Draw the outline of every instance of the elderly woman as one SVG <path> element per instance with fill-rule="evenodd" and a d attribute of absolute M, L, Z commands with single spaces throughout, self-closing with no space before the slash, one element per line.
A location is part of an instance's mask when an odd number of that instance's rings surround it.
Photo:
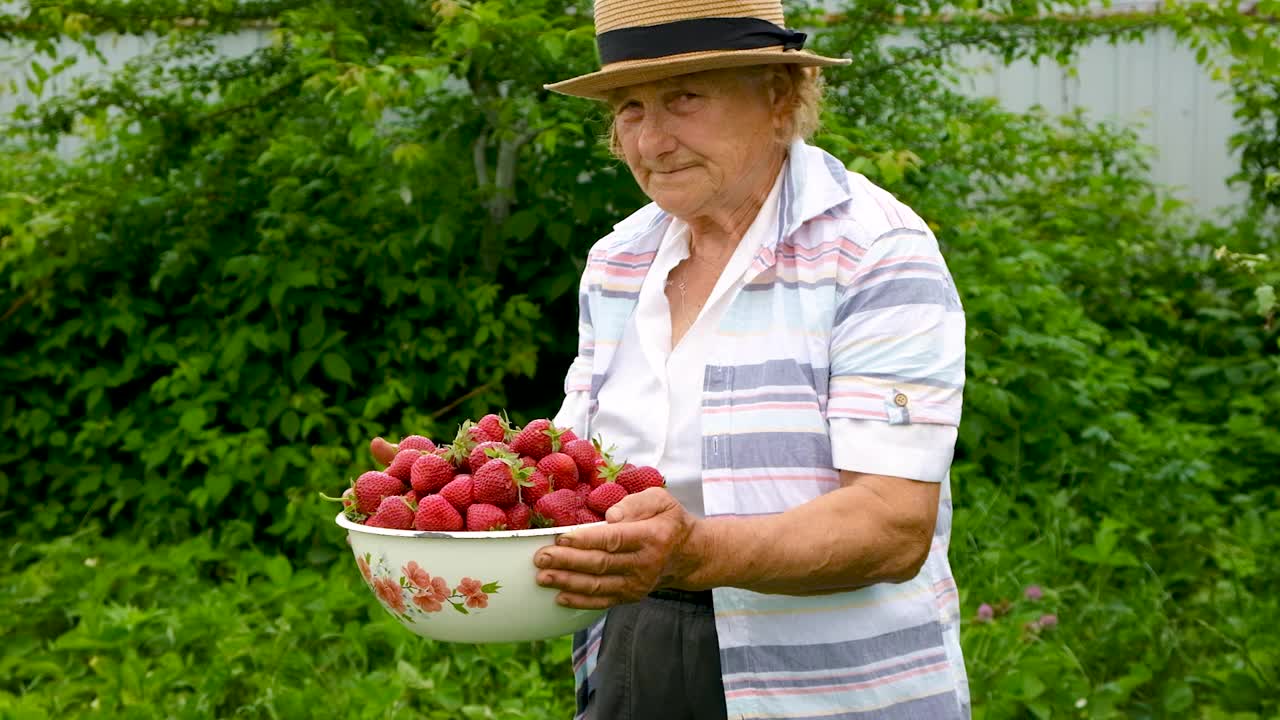
<path fill-rule="evenodd" d="M 612 143 L 651 202 L 592 247 L 581 283 L 580 350 L 566 377 L 566 399 L 555 423 L 618 445 L 617 456 L 661 469 L 668 485 L 631 496 L 609 511 L 606 524 L 573 531 L 535 557 L 537 577 L 568 607 L 610 609 L 603 621 L 574 639 L 579 712 L 594 720 L 752 718 L 967 718 L 970 704 L 959 640 L 957 593 L 947 559 L 951 509 L 948 479 L 964 382 L 964 318 L 955 287 L 928 224 L 890 195 L 804 140 L 817 125 L 820 66 L 844 63 L 800 50 L 804 35 L 785 29 L 781 3 L 764 1 L 597 0 L 595 18 L 602 70 L 547 87 L 558 92 L 606 101 L 613 114 Z"/>

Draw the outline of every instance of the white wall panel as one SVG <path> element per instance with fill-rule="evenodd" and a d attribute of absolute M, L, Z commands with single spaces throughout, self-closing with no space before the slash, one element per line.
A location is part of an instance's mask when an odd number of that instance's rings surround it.
<path fill-rule="evenodd" d="M 1245 192 L 1228 188 L 1226 180 L 1238 167 L 1228 148 L 1228 137 L 1238 129 L 1224 84 L 1215 81 L 1196 63 L 1193 51 L 1179 44 L 1172 33 L 1161 31 L 1151 34 L 1144 42 L 1115 45 L 1100 41 L 1084 47 L 1074 62 L 1075 73 L 1051 60 L 1036 65 L 1023 60 L 1004 67 L 994 55 L 972 52 L 961 55 L 961 64 L 973 72 L 960 81 L 962 91 L 976 96 L 997 98 L 1007 109 L 1022 111 L 1038 105 L 1050 113 L 1067 113 L 1079 108 L 1090 118 L 1127 124 L 1138 129 L 1140 141 L 1156 149 L 1152 164 L 1153 178 L 1175 189 L 1175 194 L 1206 212 L 1241 202 Z"/>

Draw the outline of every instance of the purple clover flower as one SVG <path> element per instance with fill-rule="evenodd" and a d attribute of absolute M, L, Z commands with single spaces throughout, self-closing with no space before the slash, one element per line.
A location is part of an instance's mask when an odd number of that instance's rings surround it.
<path fill-rule="evenodd" d="M 982 603 L 977 610 L 977 620 L 980 622 L 990 622 L 994 617 L 994 609 L 989 603 Z"/>
<path fill-rule="evenodd" d="M 1025 597 L 1032 602 L 1040 600 L 1043 596 L 1043 591 L 1041 587 L 1033 584 L 1027 587 L 1024 592 Z"/>

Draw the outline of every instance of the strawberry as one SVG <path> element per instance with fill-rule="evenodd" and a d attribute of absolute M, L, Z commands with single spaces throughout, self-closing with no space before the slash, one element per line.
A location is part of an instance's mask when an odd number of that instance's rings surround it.
<path fill-rule="evenodd" d="M 469 419 L 463 423 L 459 428 L 452 443 L 440 447 L 446 448 L 443 456 L 463 472 L 472 471 L 476 468 L 471 468 L 468 463 L 468 457 L 478 443 L 476 438 L 471 431 L 474 425 Z"/>
<path fill-rule="evenodd" d="M 627 463 L 618 473 L 615 479 L 617 483 L 627 490 L 628 494 L 635 494 L 651 487 L 665 487 L 665 480 L 658 470 L 649 466 L 635 466 Z"/>
<path fill-rule="evenodd" d="M 507 510 L 507 529 L 512 530 L 524 530 L 530 528 L 532 517 L 532 511 L 529 505 L 522 503 L 517 503 Z"/>
<path fill-rule="evenodd" d="M 419 493 L 411 489 L 402 495 L 405 499 L 411 503 L 416 505 L 420 498 Z"/>
<path fill-rule="evenodd" d="M 598 487 L 609 481 L 604 472 L 609 462 L 602 458 L 598 458 L 595 469 L 589 477 L 589 481 L 593 488 Z"/>
<path fill-rule="evenodd" d="M 561 447 L 568 443 L 579 439 L 571 428 L 566 428 L 561 431 L 560 439 Z"/>
<path fill-rule="evenodd" d="M 534 512 L 549 524 L 559 527 L 563 527 L 576 524 L 577 511 L 585 507 L 584 502 L 579 494 L 573 490 L 565 489 L 552 492 L 538 500 L 534 507 Z"/>
<path fill-rule="evenodd" d="M 483 435 L 487 441 L 505 442 L 506 438 L 506 432 L 510 429 L 508 424 L 503 418 L 496 414 L 491 413 L 484 416 L 477 422 L 475 426 Z"/>
<path fill-rule="evenodd" d="M 584 482 L 577 485 L 572 489 L 582 497 L 585 502 L 590 493 L 594 488 L 588 483 Z"/>
<path fill-rule="evenodd" d="M 367 515 L 372 515 L 377 512 L 383 499 L 392 495 L 401 495 L 407 490 L 402 482 L 394 477 L 383 472 L 375 471 L 368 471 L 359 476 L 354 484 L 354 492 L 357 508 L 360 513 Z"/>
<path fill-rule="evenodd" d="M 413 524 L 414 528 L 421 531 L 460 531 L 464 526 L 463 517 L 449 501 L 440 495 L 432 495 L 424 498 L 418 505 Z"/>
<path fill-rule="evenodd" d="M 477 469 L 482 466 L 491 459 L 510 454 L 510 448 L 505 443 L 498 441 L 484 441 L 474 447 L 468 456 L 468 464 L 471 469 Z M 488 452 L 491 449 L 498 451 L 492 454 Z"/>
<path fill-rule="evenodd" d="M 371 440 L 369 448 L 372 456 L 377 462 L 385 466 L 390 464 L 399 450 L 398 446 L 390 443 L 381 437 L 376 437 Z"/>
<path fill-rule="evenodd" d="M 578 470 L 579 479 L 589 482 L 593 481 L 597 476 L 601 458 L 595 446 L 591 441 L 583 439 L 575 439 L 564 444 L 562 452 L 572 458 Z"/>
<path fill-rule="evenodd" d="M 518 454 L 530 456 L 535 460 L 540 460 L 549 454 L 560 450 L 560 443 L 559 438 L 562 432 L 554 427 L 548 419 L 537 419 L 532 421 L 523 428 L 510 443 L 511 449 Z"/>
<path fill-rule="evenodd" d="M 554 452 L 547 455 L 537 462 L 537 468 L 545 474 L 550 480 L 554 489 L 574 488 L 578 483 L 579 474 L 577 466 L 573 458 L 562 452 Z"/>
<path fill-rule="evenodd" d="M 403 497 L 399 495 L 391 495 L 383 498 L 373 516 L 366 522 L 366 526 L 403 530 L 407 530 L 413 528 L 415 508 Z"/>
<path fill-rule="evenodd" d="M 531 457 L 525 456 L 521 456 L 520 459 L 523 467 L 536 468 L 538 462 Z"/>
<path fill-rule="evenodd" d="M 397 453 L 391 464 L 386 468 L 385 472 L 404 483 L 409 483 L 411 469 L 414 463 L 421 455 L 421 451 L 410 448 L 401 448 Z"/>
<path fill-rule="evenodd" d="M 397 447 L 401 451 L 408 449 L 415 449 L 426 454 L 435 451 L 436 447 L 435 443 L 426 437 L 418 435 L 410 435 L 402 440 Z"/>
<path fill-rule="evenodd" d="M 472 475 L 460 474 L 455 477 L 439 491 L 439 495 L 447 500 L 461 513 L 474 503 Z"/>
<path fill-rule="evenodd" d="M 522 502 L 531 505 L 536 504 L 537 501 L 552 491 L 551 482 L 541 471 L 535 469 L 529 478 L 529 484 L 521 487 L 520 492 L 520 498 Z"/>
<path fill-rule="evenodd" d="M 505 508 L 515 504 L 519 499 L 518 487 L 527 485 L 533 469 L 521 467 L 515 460 L 508 458 L 496 458 L 490 460 L 473 473 L 473 494 L 477 503 L 486 503 Z"/>
<path fill-rule="evenodd" d="M 615 482 L 607 482 L 602 485 L 591 490 L 587 498 L 587 506 L 592 510 L 602 515 L 612 506 L 627 496 L 627 490 Z"/>
<path fill-rule="evenodd" d="M 595 512 L 587 508 L 582 508 L 577 511 L 575 519 L 577 524 L 586 524 L 603 521 L 603 517 Z"/>
<path fill-rule="evenodd" d="M 488 531 L 505 529 L 508 521 L 506 513 L 500 508 L 490 504 L 477 503 L 467 509 L 466 518 L 466 527 L 468 531 Z"/>
<path fill-rule="evenodd" d="M 411 482 L 413 487 L 419 494 L 424 496 L 440 489 L 453 479 L 455 472 L 454 468 L 446 459 L 434 454 L 422 454 L 413 464 L 411 471 Z"/>

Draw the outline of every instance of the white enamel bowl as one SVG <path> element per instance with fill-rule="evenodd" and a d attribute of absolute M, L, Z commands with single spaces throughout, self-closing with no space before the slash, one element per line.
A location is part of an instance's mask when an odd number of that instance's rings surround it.
<path fill-rule="evenodd" d="M 554 543 L 557 536 L 575 528 L 555 528 L 484 532 L 418 532 L 365 527 L 337 514 L 336 523 L 346 530 L 360 572 L 379 603 L 409 630 L 423 637 L 439 641 L 469 643 L 520 642 L 558 637 L 584 629 L 604 613 L 564 608 L 555 602 L 557 591 L 537 585 L 533 554 L 540 548 Z"/>

